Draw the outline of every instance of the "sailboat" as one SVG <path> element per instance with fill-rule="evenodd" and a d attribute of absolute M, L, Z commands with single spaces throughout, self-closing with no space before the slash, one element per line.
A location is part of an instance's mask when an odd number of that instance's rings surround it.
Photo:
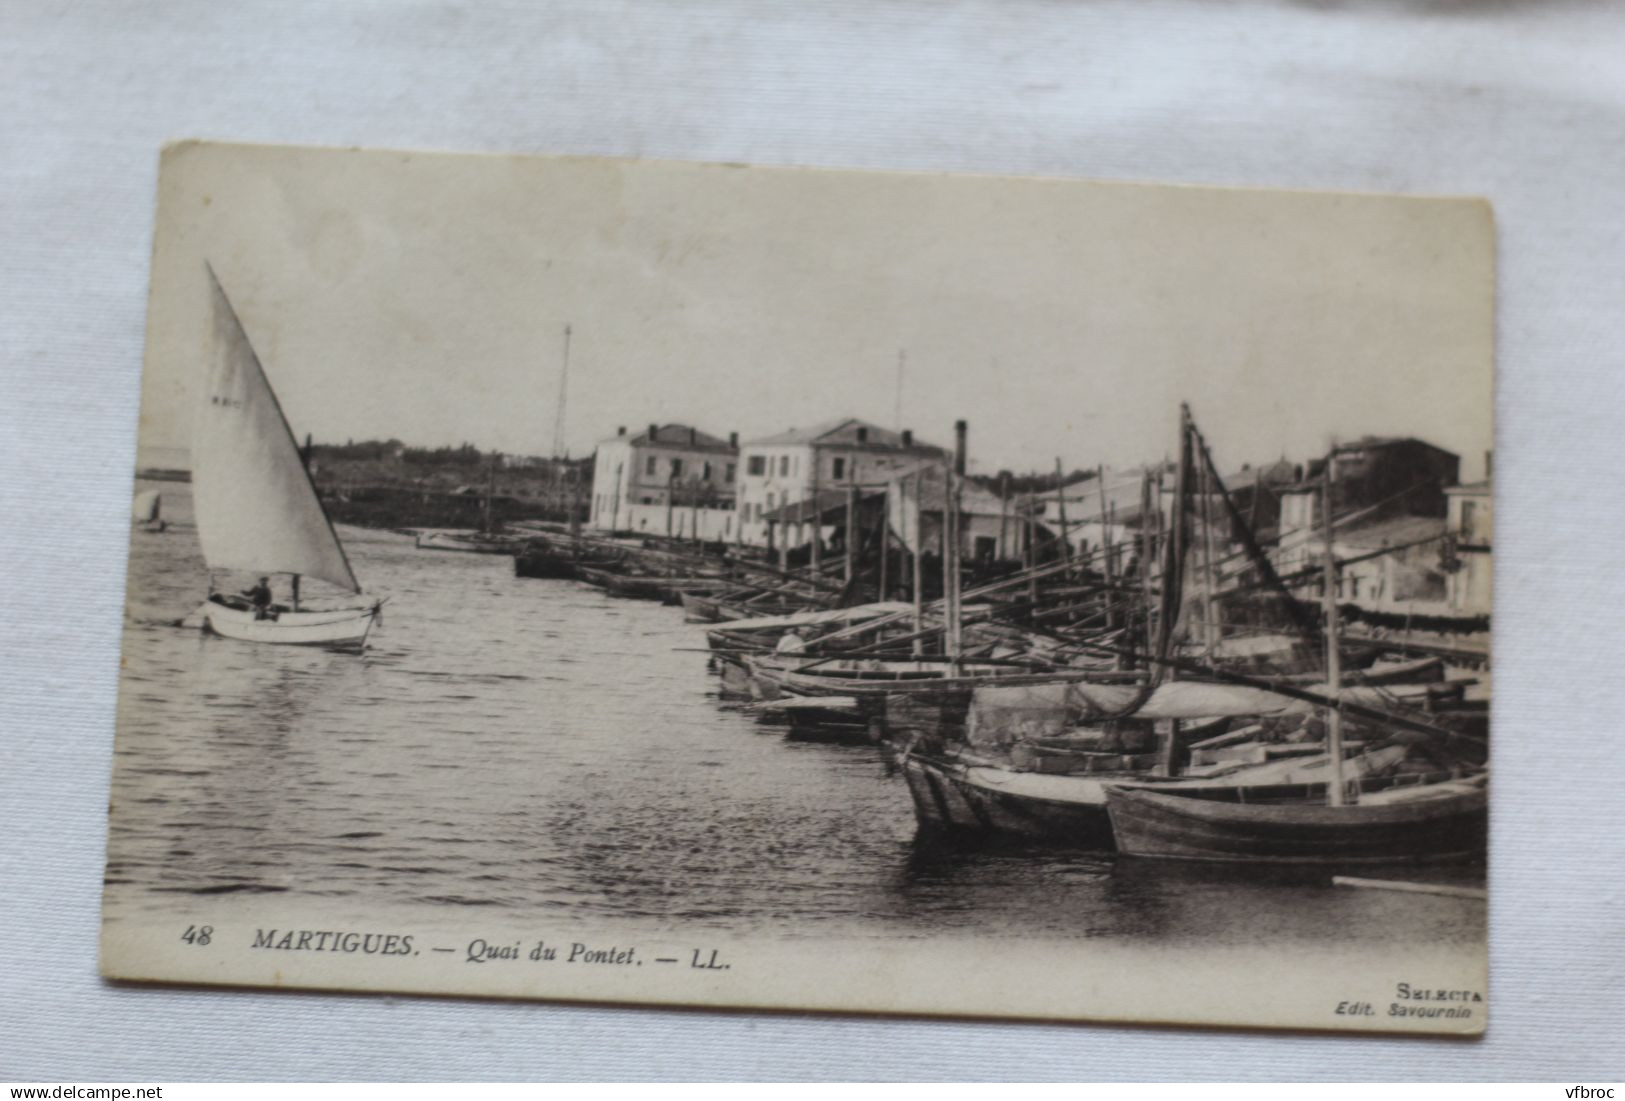
<path fill-rule="evenodd" d="M 156 490 L 145 490 L 135 495 L 132 504 L 132 522 L 136 530 L 147 532 L 164 532 L 168 526 L 162 517 L 162 494 Z"/>
<path fill-rule="evenodd" d="M 243 641 L 324 646 L 360 650 L 379 617 L 382 601 L 315 608 L 300 606 L 300 578 L 316 578 L 355 595 L 362 590 L 317 494 L 288 424 L 240 320 L 210 266 L 214 341 L 195 431 L 193 451 L 193 494 L 198 534 L 210 573 L 210 594 L 193 618 L 214 634 Z M 248 571 L 258 575 L 290 574 L 293 600 L 283 605 L 214 592 L 213 577 L 216 570 Z"/>

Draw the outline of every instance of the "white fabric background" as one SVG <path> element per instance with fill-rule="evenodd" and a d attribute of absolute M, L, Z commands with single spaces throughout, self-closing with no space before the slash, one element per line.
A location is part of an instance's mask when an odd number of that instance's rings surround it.
<path fill-rule="evenodd" d="M 6 3 L 0 4 L 0 455 L 0 1079 L 819 1077 L 1620 1079 L 1625 995 L 1625 848 L 1622 844 L 1622 684 L 1620 417 L 1625 375 L 1625 5 L 1607 0 L 962 0 L 958 2 L 688 3 Z M 479 151 L 524 151 L 1484 195 L 1495 201 L 1501 245 L 1495 855 L 1492 1030 L 1479 1043 L 1074 1026 L 745 1015 L 376 997 L 111 988 L 95 976 L 95 948 L 156 154 L 163 140 L 183 137 Z"/>

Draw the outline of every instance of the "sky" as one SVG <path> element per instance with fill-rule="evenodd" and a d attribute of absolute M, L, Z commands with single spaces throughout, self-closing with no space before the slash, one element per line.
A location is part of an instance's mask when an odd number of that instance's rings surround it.
<path fill-rule="evenodd" d="M 948 444 L 955 419 L 967 419 L 973 471 L 1126 466 L 1165 456 L 1175 445 L 1179 403 L 1186 400 L 1222 467 L 1315 455 L 1364 434 L 1417 436 L 1462 455 L 1464 479 L 1480 476 L 1491 437 L 1494 231 L 1487 204 L 1465 200 L 601 159 L 401 153 L 184 143 L 166 150 L 162 168 L 142 396 L 141 453 L 186 449 L 210 336 L 207 262 L 218 272 L 296 434 L 325 442 L 393 437 L 420 447 L 463 443 L 519 454 L 552 454 L 566 324 L 572 330 L 563 449 L 580 456 L 619 427 L 678 422 L 746 440 L 850 414 Z"/>

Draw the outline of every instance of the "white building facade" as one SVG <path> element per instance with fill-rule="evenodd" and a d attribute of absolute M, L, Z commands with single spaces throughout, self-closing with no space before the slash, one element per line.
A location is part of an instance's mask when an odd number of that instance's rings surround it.
<path fill-rule="evenodd" d="M 923 459 L 941 459 L 945 453 L 939 448 L 915 442 L 910 431 L 897 432 L 851 417 L 803 429 L 796 429 L 746 443 L 740 450 L 737 493 L 739 541 L 763 546 L 769 542 L 769 525 L 763 517 L 781 507 L 847 485 L 876 486 L 887 481 L 898 471 L 915 466 Z"/>
<path fill-rule="evenodd" d="M 616 436 L 600 443 L 595 451 L 592 496 L 588 525 L 595 529 L 718 539 L 738 536 L 734 506 L 738 476 L 737 436 L 724 441 L 685 424 L 649 425 L 645 432 L 629 437 L 623 427 Z"/>
<path fill-rule="evenodd" d="M 1465 615 L 1490 615 L 1492 607 L 1493 498 L 1491 481 L 1486 480 L 1478 483 L 1449 487 L 1445 491 L 1448 507 L 1447 530 L 1453 539 L 1453 569 L 1447 575 L 1447 599 L 1452 612 Z"/>

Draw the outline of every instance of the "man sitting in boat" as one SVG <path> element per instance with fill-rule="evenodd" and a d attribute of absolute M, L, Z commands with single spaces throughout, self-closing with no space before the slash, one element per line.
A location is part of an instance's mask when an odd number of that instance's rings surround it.
<path fill-rule="evenodd" d="M 260 577 L 255 585 L 234 595 L 216 592 L 212 592 L 208 597 L 208 601 L 227 607 L 246 611 L 253 610 L 256 620 L 276 619 L 278 610 L 273 603 L 273 597 L 268 577 Z"/>
<path fill-rule="evenodd" d="M 255 617 L 258 621 L 268 617 L 272 601 L 272 595 L 268 577 L 261 576 L 258 580 L 257 584 L 251 588 L 243 591 L 242 595 L 255 611 Z"/>

